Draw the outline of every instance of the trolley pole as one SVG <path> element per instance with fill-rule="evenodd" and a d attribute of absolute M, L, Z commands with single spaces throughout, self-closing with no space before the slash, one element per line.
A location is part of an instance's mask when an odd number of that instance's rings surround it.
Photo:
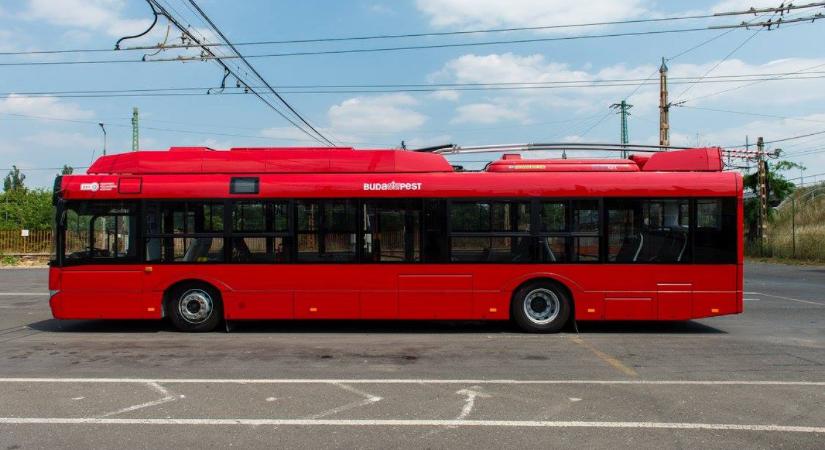
<path fill-rule="evenodd" d="M 764 245 L 767 238 L 767 170 L 764 149 L 764 141 L 762 137 L 758 137 L 757 144 L 758 183 L 759 211 L 759 225 L 760 253 L 764 257 Z"/>

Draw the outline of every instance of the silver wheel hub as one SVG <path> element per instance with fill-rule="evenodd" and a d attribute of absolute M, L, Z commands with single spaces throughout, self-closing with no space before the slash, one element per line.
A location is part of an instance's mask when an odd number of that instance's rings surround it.
<path fill-rule="evenodd" d="M 556 319 L 559 315 L 561 306 L 559 298 L 553 291 L 543 288 L 539 288 L 531 291 L 526 295 L 523 301 L 523 310 L 527 318 L 533 323 L 539 325 L 544 325 L 549 323 Z"/>
<path fill-rule="evenodd" d="M 178 305 L 178 310 L 182 318 L 188 322 L 193 324 L 205 322 L 211 316 L 213 309 L 213 301 L 210 295 L 206 292 L 200 289 L 192 289 L 185 292 L 180 298 Z"/>

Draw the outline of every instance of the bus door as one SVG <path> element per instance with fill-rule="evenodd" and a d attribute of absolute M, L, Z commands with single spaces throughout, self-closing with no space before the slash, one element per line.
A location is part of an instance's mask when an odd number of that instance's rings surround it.
<path fill-rule="evenodd" d="M 143 284 L 144 278 L 143 265 L 137 265 L 137 231 L 138 223 L 135 202 L 102 202 L 68 203 L 64 213 L 61 217 L 63 261 L 60 288 L 60 296 L 62 308 L 66 316 L 81 318 L 120 318 L 153 317 L 155 313 L 146 311 L 143 295 Z"/>

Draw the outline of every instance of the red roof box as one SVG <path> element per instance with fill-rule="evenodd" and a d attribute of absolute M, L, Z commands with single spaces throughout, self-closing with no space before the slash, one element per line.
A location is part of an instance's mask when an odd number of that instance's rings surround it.
<path fill-rule="evenodd" d="M 174 147 L 167 151 L 141 151 L 104 156 L 97 159 L 87 171 L 88 174 L 134 174 L 205 173 L 406 173 L 429 172 L 453 172 L 452 167 L 444 157 L 438 154 L 413 152 L 402 150 L 355 150 L 351 148 L 234 148 L 229 151 L 220 151 L 202 147 Z"/>
<path fill-rule="evenodd" d="M 631 160 L 623 159 L 522 159 L 516 155 L 505 155 L 503 159 L 491 162 L 486 169 L 489 172 L 639 172 L 639 166 Z"/>
<path fill-rule="evenodd" d="M 642 161 L 642 157 L 637 159 L 643 171 L 649 171 L 706 172 L 719 172 L 723 170 L 721 148 L 717 147 L 710 147 L 708 148 L 699 148 L 655 153 L 649 157 L 646 161 Z"/>

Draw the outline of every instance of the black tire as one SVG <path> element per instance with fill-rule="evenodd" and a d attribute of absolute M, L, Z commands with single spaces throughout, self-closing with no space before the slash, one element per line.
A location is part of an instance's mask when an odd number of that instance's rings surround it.
<path fill-rule="evenodd" d="M 538 281 L 526 284 L 515 292 L 511 301 L 510 317 L 523 331 L 531 333 L 555 333 L 560 331 L 568 321 L 571 313 L 571 300 L 567 292 L 555 283 Z"/>
<path fill-rule="evenodd" d="M 165 305 L 167 315 L 178 330 L 188 332 L 209 332 L 214 330 L 221 322 L 223 315 L 222 300 L 219 292 L 209 284 L 193 282 L 179 285 L 169 291 Z"/>

